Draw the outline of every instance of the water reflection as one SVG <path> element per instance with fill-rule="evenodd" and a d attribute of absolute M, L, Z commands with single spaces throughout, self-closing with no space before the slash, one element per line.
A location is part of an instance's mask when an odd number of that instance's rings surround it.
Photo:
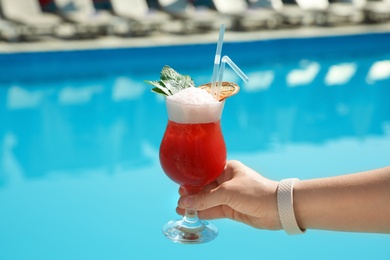
<path fill-rule="evenodd" d="M 373 64 L 371 67 L 367 76 L 367 81 L 368 83 L 372 83 L 376 81 L 385 80 L 389 78 L 390 78 L 390 60 L 386 60 L 382 61 L 378 61 L 374 63 Z"/>
<path fill-rule="evenodd" d="M 288 86 L 293 87 L 301 85 L 306 85 L 312 83 L 315 78 L 320 70 L 321 68 L 320 64 L 316 62 L 302 61 L 299 69 L 294 69 L 289 72 L 287 76 L 287 84 Z"/>
<path fill-rule="evenodd" d="M 157 78 L 154 71 L 136 74 L 111 74 L 93 78 L 69 79 L 50 82 L 25 82 L 3 86 L 0 90 L 0 139 L 1 143 L 0 166 L 0 186 L 4 186 L 11 178 L 42 178 L 54 172 L 66 172 L 76 174 L 89 169 L 105 169 L 109 174 L 119 167 L 146 166 L 157 162 L 158 147 L 167 121 L 163 99 L 151 93 L 143 80 Z M 388 101 L 390 94 L 390 60 L 339 60 L 303 59 L 284 61 L 276 60 L 261 64 L 254 64 L 241 68 L 252 78 L 246 86 L 233 71 L 227 70 L 225 80 L 238 82 L 242 87 L 240 94 L 228 100 L 223 117 L 223 128 L 229 150 L 235 152 L 268 151 L 287 144 L 303 142 L 313 144 L 319 144 L 339 138 L 349 137 L 362 139 L 371 135 L 385 136 L 390 120 L 390 105 Z M 205 82 L 209 76 L 209 70 L 189 72 L 196 82 Z"/>
<path fill-rule="evenodd" d="M 3 94 L 6 98 L 7 107 L 1 107 L 1 124 L 0 131 L 2 152 L 0 157 L 1 165 L 0 185 L 4 184 L 6 179 L 18 172 L 25 177 L 31 178 L 48 176 L 51 172 L 64 172 L 75 173 L 90 169 L 105 169 L 109 172 L 118 167 L 125 167 L 146 164 L 155 159 L 155 151 L 148 142 L 155 141 L 148 138 L 148 128 L 159 129 L 155 124 L 158 120 L 152 121 L 145 117 L 146 111 L 153 101 L 146 101 L 142 96 L 145 87 L 142 82 L 135 85 L 133 81 L 125 77 L 110 77 L 96 80 L 96 82 L 76 81 L 59 82 L 48 90 L 45 86 L 39 87 L 40 83 L 25 83 L 24 87 L 9 86 Z M 153 107 L 164 106 L 154 102 Z M 157 130 L 161 134 L 163 129 Z M 133 95 L 138 92 L 138 96 Z"/>
<path fill-rule="evenodd" d="M 66 86 L 68 87 L 63 87 L 60 91 L 58 95 L 59 103 L 64 104 L 70 105 L 77 104 L 84 104 L 90 102 L 94 95 L 99 93 L 103 91 L 103 86 L 88 86 L 78 87 Z"/>
<path fill-rule="evenodd" d="M 243 85 L 244 88 L 246 92 L 255 92 L 265 90 L 269 88 L 272 84 L 274 80 L 275 76 L 275 75 L 274 71 L 270 70 L 267 70 L 263 71 L 259 71 L 251 73 L 247 76 L 251 79 L 248 83 Z"/>
<path fill-rule="evenodd" d="M 325 78 L 325 84 L 329 86 L 336 85 L 343 85 L 348 83 L 354 75 L 356 71 L 357 68 L 355 63 L 342 63 L 344 64 L 339 64 L 331 66 L 329 69 L 327 74 Z"/>
<path fill-rule="evenodd" d="M 33 108 L 39 106 L 43 99 L 45 94 L 45 90 L 31 90 L 20 87 L 15 85 L 16 86 L 12 86 L 8 89 L 7 108 L 11 110 L 14 109 Z"/>
<path fill-rule="evenodd" d="M 227 101 L 235 106 L 225 106 L 225 115 L 229 112 L 229 118 L 224 120 L 225 126 L 224 131 L 232 136 L 236 136 L 236 141 L 231 141 L 229 148 L 241 151 L 257 151 L 261 149 L 271 150 L 282 145 L 290 143 L 304 143 L 320 144 L 330 140 L 349 137 L 362 139 L 373 135 L 384 136 L 383 123 L 390 122 L 390 105 L 386 100 L 390 94 L 390 75 L 368 85 L 364 79 L 371 73 L 373 64 L 377 61 L 363 59 L 358 61 L 317 60 L 283 66 L 278 63 L 272 64 L 267 64 L 263 67 L 257 67 L 248 73 L 251 75 L 257 75 L 272 68 L 273 80 L 265 89 L 262 82 L 250 82 L 250 88 L 244 86 L 243 91 L 236 98 Z M 386 67 L 381 69 L 381 75 L 386 71 Z M 261 77 L 255 77 L 257 81 Z"/>
<path fill-rule="evenodd" d="M 117 78 L 116 77 L 113 87 L 112 95 L 112 99 L 115 101 L 128 100 L 135 100 L 139 98 L 143 95 L 145 88 L 143 82 L 134 81 L 129 77 L 121 76 Z"/>

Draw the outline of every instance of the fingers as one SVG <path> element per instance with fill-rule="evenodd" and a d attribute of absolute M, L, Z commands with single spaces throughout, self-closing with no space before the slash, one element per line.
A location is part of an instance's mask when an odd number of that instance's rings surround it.
<path fill-rule="evenodd" d="M 186 194 L 185 190 L 180 186 L 179 189 L 179 195 L 181 196 L 185 196 Z"/>
<path fill-rule="evenodd" d="M 218 206 L 202 211 L 198 211 L 198 217 L 201 219 L 205 219 L 210 220 L 215 219 L 226 218 L 226 216 L 222 208 L 222 206 Z"/>
<path fill-rule="evenodd" d="M 228 207 L 222 206 L 218 206 L 206 210 L 200 211 L 198 211 L 198 216 L 200 219 L 204 219 L 208 220 L 224 218 L 228 217 L 229 216 L 225 213 L 228 211 L 233 211 Z M 185 209 L 178 207 L 177 206 L 176 211 L 178 214 L 183 216 L 185 213 Z"/>
<path fill-rule="evenodd" d="M 203 192 L 209 192 L 218 187 L 219 184 L 215 181 L 216 182 L 213 182 L 207 185 L 203 188 Z"/>
<path fill-rule="evenodd" d="M 236 171 L 241 169 L 245 166 L 240 162 L 235 160 L 229 160 L 231 161 L 227 161 L 223 172 L 216 180 L 217 183 L 220 184 L 229 181 L 235 177 L 239 171 Z"/>
<path fill-rule="evenodd" d="M 215 180 L 215 182 L 213 182 L 205 186 L 202 190 L 202 191 L 207 192 L 208 192 L 216 188 L 217 186 L 218 188 L 218 184 Z M 180 196 L 184 196 L 188 194 L 186 193 L 184 188 L 180 186 L 178 191 Z"/>
<path fill-rule="evenodd" d="M 231 193 L 227 192 L 229 185 L 228 183 L 236 176 L 239 171 L 236 171 L 243 168 L 243 166 L 240 162 L 236 161 L 227 161 L 224 171 L 216 180 L 203 188 L 202 192 L 195 195 L 187 195 L 184 189 L 182 188 L 179 189 L 179 193 L 181 197 L 178 202 L 179 208 L 190 208 L 195 209 L 199 211 L 208 210 L 201 213 L 206 217 L 220 217 L 224 215 L 221 210 L 211 209 L 219 206 L 223 206 L 228 204 Z M 179 209 L 180 212 L 184 214 L 185 212 Z"/>
<path fill-rule="evenodd" d="M 180 198 L 178 203 L 179 207 L 184 208 L 189 208 L 198 210 L 202 210 L 210 208 L 217 206 L 226 204 L 227 198 L 223 188 L 223 185 L 221 185 L 217 187 L 208 191 L 205 190 L 196 195 L 183 196 Z M 208 187 L 209 188 L 213 187 L 212 186 L 212 185 Z"/>

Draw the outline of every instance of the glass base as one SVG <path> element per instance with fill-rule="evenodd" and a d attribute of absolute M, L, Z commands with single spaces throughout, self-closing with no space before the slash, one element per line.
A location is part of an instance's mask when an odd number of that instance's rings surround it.
<path fill-rule="evenodd" d="M 212 224 L 205 221 L 198 220 L 190 224 L 185 218 L 182 220 L 170 221 L 163 226 L 163 232 L 167 238 L 174 242 L 178 243 L 187 244 L 199 244 L 208 242 L 216 238 L 218 234 L 218 230 L 216 226 Z"/>

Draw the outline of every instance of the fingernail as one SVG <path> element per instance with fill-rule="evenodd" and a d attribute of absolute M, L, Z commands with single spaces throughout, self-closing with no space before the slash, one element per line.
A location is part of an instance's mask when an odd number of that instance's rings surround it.
<path fill-rule="evenodd" d="M 193 206 L 193 204 L 194 200 L 192 196 L 184 196 L 186 197 L 182 197 L 182 199 L 180 201 L 181 206 L 184 208 L 188 208 L 192 206 Z"/>

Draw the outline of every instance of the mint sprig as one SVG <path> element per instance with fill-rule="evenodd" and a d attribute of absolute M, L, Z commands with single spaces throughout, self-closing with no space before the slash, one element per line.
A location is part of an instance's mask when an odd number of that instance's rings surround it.
<path fill-rule="evenodd" d="M 160 76 L 160 81 L 153 81 L 145 80 L 145 82 L 154 86 L 151 92 L 153 92 L 167 96 L 172 95 L 186 88 L 191 87 L 195 87 L 194 82 L 190 76 L 186 75 L 182 75 L 177 72 L 169 66 L 165 65 L 162 70 Z"/>

